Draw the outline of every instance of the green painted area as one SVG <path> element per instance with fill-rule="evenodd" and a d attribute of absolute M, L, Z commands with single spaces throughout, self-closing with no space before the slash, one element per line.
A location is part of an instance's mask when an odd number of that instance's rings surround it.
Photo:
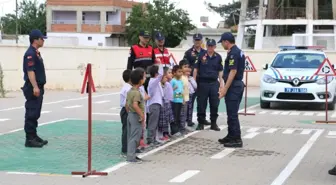
<path fill-rule="evenodd" d="M 247 100 L 247 107 L 255 105 L 260 103 L 260 98 L 258 97 L 248 97 Z M 222 98 L 219 106 L 218 112 L 226 112 L 226 106 L 224 98 L 223 100 Z M 245 102 L 245 98 L 244 96 L 240 105 L 240 109 L 243 109 L 245 105 L 244 102 L 245 104 L 244 100 Z M 195 113 L 197 110 L 197 104 L 195 101 L 194 108 Z M 210 106 L 208 102 L 207 108 L 207 112 L 211 111 L 210 110 Z"/>
<path fill-rule="evenodd" d="M 71 174 L 72 171 L 87 171 L 87 126 L 87 121 L 83 120 L 68 120 L 39 127 L 39 132 L 41 136 L 49 141 L 49 144 L 41 148 L 24 148 L 24 132 L 22 131 L 0 136 L 0 171 L 8 171 L 31 172 L 41 173 L 62 174 Z M 92 152 L 92 169 L 99 170 L 103 170 L 125 160 L 120 156 L 121 136 L 121 122 L 99 121 L 93 121 Z"/>

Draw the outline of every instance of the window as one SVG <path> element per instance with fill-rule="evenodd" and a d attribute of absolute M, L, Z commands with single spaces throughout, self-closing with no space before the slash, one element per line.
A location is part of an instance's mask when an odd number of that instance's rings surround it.
<path fill-rule="evenodd" d="M 318 68 L 324 60 L 325 59 L 325 55 L 323 54 L 309 53 L 283 53 L 277 55 L 272 64 L 272 67 L 277 68 Z"/>
<path fill-rule="evenodd" d="M 90 37 L 89 35 L 88 40 L 91 41 L 92 39 L 91 35 Z"/>

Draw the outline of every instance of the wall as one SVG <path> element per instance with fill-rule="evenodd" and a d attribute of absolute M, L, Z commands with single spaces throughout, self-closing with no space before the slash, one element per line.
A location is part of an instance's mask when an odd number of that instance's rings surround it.
<path fill-rule="evenodd" d="M 93 64 L 93 72 L 95 84 L 98 87 L 118 87 L 123 84 L 121 76 L 122 72 L 126 67 L 126 63 L 129 52 L 129 48 L 121 47 L 102 48 L 90 47 L 45 47 L 40 49 L 45 64 L 47 75 L 47 83 L 46 88 L 53 89 L 80 89 L 83 78 L 84 68 L 88 62 Z M 0 61 L 4 69 L 4 73 L 5 77 L 4 82 L 6 90 L 19 90 L 23 83 L 23 79 L 22 64 L 23 56 L 27 48 L 26 46 L 0 46 L 0 55 L 4 57 Z M 265 50 L 261 51 L 250 50 L 246 50 L 246 55 L 250 56 L 258 72 L 249 74 L 249 86 L 258 86 L 262 72 L 262 68 L 266 63 L 270 63 L 277 51 L 269 51 Z M 174 55 L 177 61 L 181 59 L 186 49 L 176 49 L 169 49 Z M 331 62 L 336 60 L 336 52 L 327 52 Z M 219 53 L 224 57 L 226 57 L 226 52 L 219 48 L 218 49 Z"/>

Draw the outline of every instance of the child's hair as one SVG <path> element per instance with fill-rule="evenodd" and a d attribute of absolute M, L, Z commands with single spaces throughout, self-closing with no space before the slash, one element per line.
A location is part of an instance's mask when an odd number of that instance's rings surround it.
<path fill-rule="evenodd" d="M 125 69 L 122 75 L 124 82 L 127 83 L 130 81 L 130 76 L 132 71 L 130 69 L 126 69 L 126 71 Z"/>
<path fill-rule="evenodd" d="M 144 69 L 140 68 L 137 68 L 132 71 L 130 76 L 131 82 L 134 85 L 139 85 L 141 80 L 144 78 L 144 71 L 145 73 Z"/>
<path fill-rule="evenodd" d="M 158 74 L 159 67 L 157 65 L 153 65 L 151 66 L 150 66 L 148 70 L 151 77 L 154 78 L 156 74 Z"/>
<path fill-rule="evenodd" d="M 169 69 L 169 67 L 163 67 L 164 75 L 166 75 L 168 73 Z"/>
<path fill-rule="evenodd" d="M 176 70 L 182 69 L 182 66 L 178 65 L 174 65 L 176 66 L 173 66 L 172 73 L 174 74 L 178 71 Z"/>
<path fill-rule="evenodd" d="M 184 59 L 183 59 L 179 62 L 179 66 L 181 66 L 181 68 L 186 65 L 190 65 L 189 64 L 188 60 Z"/>

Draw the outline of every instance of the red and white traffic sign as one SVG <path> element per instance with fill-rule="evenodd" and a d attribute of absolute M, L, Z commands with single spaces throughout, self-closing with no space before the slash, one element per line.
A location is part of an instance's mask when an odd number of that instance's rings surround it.
<path fill-rule="evenodd" d="M 336 76 L 336 73 L 330 62 L 328 58 L 326 58 L 319 67 L 315 74 L 315 75 L 322 76 Z"/>
<path fill-rule="evenodd" d="M 257 72 L 257 71 L 250 58 L 248 57 L 250 56 L 246 56 L 245 59 L 245 72 Z"/>

